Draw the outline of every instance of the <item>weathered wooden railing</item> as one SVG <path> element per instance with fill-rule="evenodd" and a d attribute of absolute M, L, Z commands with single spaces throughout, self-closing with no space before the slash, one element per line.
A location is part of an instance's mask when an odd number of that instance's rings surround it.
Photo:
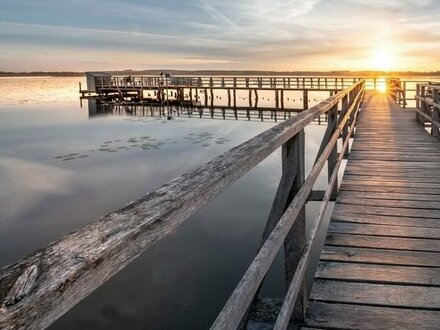
<path fill-rule="evenodd" d="M 403 107 L 406 107 L 407 103 L 406 90 L 407 89 L 403 88 L 402 83 L 400 79 L 392 78 L 394 79 L 387 79 L 387 91 L 396 102 Z"/>
<path fill-rule="evenodd" d="M 440 136 L 439 132 L 440 126 L 440 84 L 431 83 L 431 84 L 417 84 L 416 107 L 417 105 L 416 114 L 416 119 L 424 128 L 428 122 L 431 126 L 431 133 L 436 139 L 440 140 Z"/>
<path fill-rule="evenodd" d="M 234 89 L 277 89 L 300 90 L 304 89 L 319 90 L 340 90 L 349 86 L 358 81 L 363 79 L 355 77 L 282 77 L 264 77 L 242 76 L 232 77 L 210 76 L 199 77 L 187 76 L 164 77 L 152 76 L 112 76 L 110 80 L 108 77 L 96 77 L 95 83 L 98 88 L 161 88 L 167 86 L 171 88 L 193 88 Z"/>
<path fill-rule="evenodd" d="M 284 241 L 288 274 L 289 289 L 276 326 L 283 329 L 288 322 L 298 294 L 305 298 L 303 280 L 310 255 L 310 250 L 316 240 L 316 234 L 328 202 L 337 189 L 337 171 L 346 152 L 364 90 L 364 81 L 360 81 L 317 105 L 260 134 L 196 169 L 191 171 L 118 210 L 93 221 L 88 225 L 0 270 L 0 329 L 38 329 L 45 328 L 161 239 L 281 146 L 283 151 L 283 174 L 266 230 L 267 237 L 253 262 L 214 324 L 213 329 L 236 328 L 246 312 L 279 248 Z M 319 116 L 327 113 L 329 118 L 328 128 L 322 142 L 315 165 L 308 177 L 304 180 L 304 128 Z M 328 163 L 329 183 L 310 239 L 306 242 L 304 206 L 312 190 L 313 185 L 326 162 Z M 343 140 L 343 147 L 338 157 L 337 142 L 341 136 Z M 295 314 L 302 315 L 306 305 L 302 304 Z"/>

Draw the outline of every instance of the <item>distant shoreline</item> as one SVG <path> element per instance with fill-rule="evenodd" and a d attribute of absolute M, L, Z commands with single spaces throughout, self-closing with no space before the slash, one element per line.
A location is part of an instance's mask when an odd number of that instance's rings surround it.
<path fill-rule="evenodd" d="M 279 71 L 272 71 L 220 70 L 167 70 L 143 70 L 137 71 L 133 70 L 113 71 L 103 71 L 118 75 L 158 75 L 163 72 L 167 72 L 173 75 L 194 75 L 207 76 L 209 75 L 218 76 L 222 75 L 227 76 L 235 75 L 264 76 L 284 76 L 331 76 L 354 77 L 372 77 L 376 76 L 401 77 L 436 77 L 440 76 L 440 71 L 428 72 L 417 72 L 407 71 L 403 72 L 363 71 Z M 0 77 L 41 77 L 45 76 L 58 77 L 74 77 L 85 76 L 85 72 L 0 72 Z"/>

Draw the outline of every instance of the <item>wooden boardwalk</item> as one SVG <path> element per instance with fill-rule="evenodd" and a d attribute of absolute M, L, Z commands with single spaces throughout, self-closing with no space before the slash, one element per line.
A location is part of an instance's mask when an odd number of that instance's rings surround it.
<path fill-rule="evenodd" d="M 389 96 L 368 92 L 359 117 L 355 138 L 329 228 L 327 237 L 313 285 L 306 322 L 306 327 L 324 329 L 440 329 L 440 145 L 415 121 L 415 112 L 401 109 Z"/>

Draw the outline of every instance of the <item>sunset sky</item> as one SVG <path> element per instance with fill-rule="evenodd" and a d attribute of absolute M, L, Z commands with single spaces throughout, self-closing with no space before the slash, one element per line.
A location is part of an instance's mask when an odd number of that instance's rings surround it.
<path fill-rule="evenodd" d="M 158 69 L 163 68 L 186 69 L 321 70 L 408 70 L 427 71 L 440 70 L 440 0 L 308 0 L 275 1 L 259 0 L 70 0 L 0 0 L 0 71 L 62 70 Z"/>

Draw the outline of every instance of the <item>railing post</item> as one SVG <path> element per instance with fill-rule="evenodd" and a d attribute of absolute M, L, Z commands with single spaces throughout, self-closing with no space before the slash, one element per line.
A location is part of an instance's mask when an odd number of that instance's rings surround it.
<path fill-rule="evenodd" d="M 285 288 L 287 292 L 294 275 L 296 269 L 301 258 L 306 242 L 306 211 L 304 204 L 294 224 L 290 230 L 284 242 L 285 272 Z M 289 153 L 294 155 L 292 164 L 296 169 L 296 177 L 291 188 L 288 201 L 285 207 L 285 210 L 293 198 L 304 183 L 305 179 L 305 133 L 303 129 L 292 139 L 282 146 L 283 161 L 283 168 L 290 165 L 284 165 L 285 161 L 290 158 Z M 307 305 L 307 298 L 305 281 L 304 279 L 302 288 L 300 292 L 292 314 L 292 320 L 296 323 L 302 322 L 304 318 Z"/>
<path fill-rule="evenodd" d="M 433 121 L 439 122 L 440 115 L 439 114 L 440 109 L 439 109 L 435 106 L 440 104 L 440 90 L 435 88 L 433 88 L 433 100 L 432 117 Z M 432 129 L 432 134 L 438 141 L 439 139 L 439 127 L 438 127 L 432 123 L 431 125 Z"/>
<path fill-rule="evenodd" d="M 282 175 L 263 235 L 261 246 L 263 245 L 287 208 L 305 181 L 305 133 L 303 128 L 298 134 L 288 141 L 282 146 Z M 300 259 L 305 246 L 306 239 L 305 216 L 305 205 L 301 210 L 294 224 L 290 230 L 284 242 L 285 272 L 285 284 L 287 292 Z M 295 323 L 303 320 L 306 306 L 305 281 L 303 287 L 300 293 L 292 315 L 292 319 Z"/>
<path fill-rule="evenodd" d="M 403 108 L 406 108 L 407 104 L 407 98 L 406 94 L 407 86 L 406 81 L 403 81 L 402 84 L 402 92 L 403 104 Z"/>
<path fill-rule="evenodd" d="M 328 113 L 328 129 L 330 133 L 331 131 L 330 137 L 334 133 L 337 127 L 338 119 L 338 104 L 336 104 Z M 337 149 L 337 145 L 336 143 L 328 159 L 328 180 L 330 180 L 330 178 L 336 166 L 338 156 Z M 332 198 L 336 198 L 338 189 L 338 180 L 336 177 L 336 181 L 333 190 L 332 194 Z"/>
<path fill-rule="evenodd" d="M 420 104 L 420 109 L 418 109 L 424 113 L 426 113 L 426 110 L 427 106 L 425 101 L 421 99 Z M 425 124 L 425 117 L 417 113 L 417 120 L 423 127 Z M 420 89 L 420 95 L 422 98 L 426 98 L 426 88 L 423 84 Z"/>
<path fill-rule="evenodd" d="M 342 105 L 341 112 L 339 117 L 342 118 L 344 117 L 347 112 L 349 108 L 348 95 L 347 95 L 343 97 L 342 101 Z M 344 127 L 342 133 L 342 143 L 343 145 L 348 136 L 348 122 Z M 346 148 L 346 149 L 343 156 L 348 157 L 349 153 L 349 148 Z"/>

